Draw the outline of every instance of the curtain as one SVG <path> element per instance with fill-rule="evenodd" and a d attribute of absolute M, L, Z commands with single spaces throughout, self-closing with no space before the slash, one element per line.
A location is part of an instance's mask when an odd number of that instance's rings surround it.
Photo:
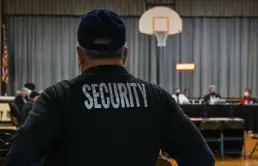
<path fill-rule="evenodd" d="M 7 20 L 9 44 L 11 70 L 10 68 L 10 93 L 14 94 L 15 90 L 21 88 L 26 81 L 35 82 L 37 89 L 44 89 L 50 85 L 62 80 L 71 78 L 79 74 L 78 72 L 76 56 L 76 35 L 78 26 L 80 21 L 78 17 L 62 17 L 28 16 L 8 16 Z M 148 36 L 139 33 L 138 28 L 138 18 L 129 17 L 124 19 L 127 29 L 127 40 L 129 48 L 128 54 L 129 53 L 126 66 L 128 70 L 140 78 L 151 82 L 151 70 L 155 71 L 155 68 L 151 68 L 151 59 L 150 46 L 151 42 Z"/>
<path fill-rule="evenodd" d="M 258 94 L 258 81 L 256 72 L 258 69 L 258 41 L 258 18 L 187 18 L 183 18 L 183 33 L 175 35 L 169 36 L 167 42 L 167 47 L 157 50 L 155 37 L 140 34 L 138 28 L 138 17 L 125 17 L 124 19 L 127 29 L 127 39 L 129 51 L 126 67 L 131 73 L 140 78 L 152 82 L 156 83 L 156 56 L 160 57 L 160 69 L 159 73 L 161 86 L 170 92 L 175 88 L 179 88 L 186 91 L 190 97 L 202 97 L 207 91 L 210 84 L 215 85 L 219 93 L 224 97 L 236 97 L 241 96 L 244 88 L 251 88 L 254 94 Z M 12 95 L 15 90 L 20 88 L 25 82 L 30 81 L 35 83 L 39 89 L 43 89 L 60 80 L 72 78 L 78 74 L 75 48 L 76 46 L 76 31 L 80 20 L 76 17 L 58 17 L 36 16 L 7 16 L 7 33 L 10 59 L 9 74 L 10 84 Z M 181 72 L 175 70 L 176 64 L 180 62 L 194 62 L 197 70 Z"/>
<path fill-rule="evenodd" d="M 8 30 L 10 55 L 13 59 L 10 60 L 13 67 L 10 71 L 10 79 L 13 84 L 12 89 L 20 89 L 23 85 L 25 83 L 29 81 L 35 83 L 38 89 L 43 89 L 56 82 L 63 79 L 67 79 L 77 74 L 76 57 L 75 46 L 76 48 L 76 30 L 78 23 L 78 19 L 61 17 L 8 17 Z"/>
<path fill-rule="evenodd" d="M 161 65 L 161 85 L 170 91 L 174 88 L 178 87 L 184 90 L 185 88 L 190 96 L 201 97 L 208 92 L 209 85 L 214 85 L 217 87 L 217 91 L 224 97 L 236 97 L 241 96 L 244 89 L 248 88 L 252 89 L 254 95 L 257 95 L 258 89 L 257 71 L 258 69 L 258 41 L 258 18 L 183 18 L 183 33 L 178 35 L 168 36 L 167 47 L 160 51 Z M 175 64 L 179 62 L 194 62 L 196 65 L 196 69 L 194 72 L 190 71 L 179 72 L 175 70 Z"/>

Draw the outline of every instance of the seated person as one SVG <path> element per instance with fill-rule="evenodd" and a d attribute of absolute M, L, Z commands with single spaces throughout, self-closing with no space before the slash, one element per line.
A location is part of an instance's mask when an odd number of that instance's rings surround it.
<path fill-rule="evenodd" d="M 32 108 L 34 104 L 34 103 L 37 99 L 39 95 L 39 93 L 35 91 L 32 91 L 30 94 L 29 99 L 23 106 L 21 110 L 21 117 L 20 121 L 21 125 L 24 123 L 28 116 L 30 111 Z"/>
<path fill-rule="evenodd" d="M 29 89 L 25 88 L 22 88 L 21 92 L 15 97 L 14 101 L 18 107 L 21 112 L 21 110 L 22 108 L 25 103 L 27 102 L 29 93 L 30 93 Z"/>
<path fill-rule="evenodd" d="M 257 102 L 258 101 L 254 98 L 252 96 L 251 90 L 247 89 L 245 89 L 244 94 L 240 101 L 241 104 L 252 104 Z"/>
<path fill-rule="evenodd" d="M 172 96 L 176 101 L 178 104 L 189 104 L 190 103 L 188 99 L 185 95 L 181 93 L 181 90 L 177 88 L 175 91 L 175 94 L 172 94 Z"/>
<path fill-rule="evenodd" d="M 219 99 L 221 99 L 221 95 L 217 93 L 216 94 L 216 89 L 214 85 L 211 85 L 209 89 L 209 94 L 205 95 L 204 98 L 204 102 L 206 103 L 218 100 Z"/>

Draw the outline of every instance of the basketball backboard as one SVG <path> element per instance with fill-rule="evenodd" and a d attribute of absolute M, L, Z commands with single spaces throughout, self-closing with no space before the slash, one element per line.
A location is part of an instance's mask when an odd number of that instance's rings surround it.
<path fill-rule="evenodd" d="M 155 35 L 157 38 L 158 42 L 158 46 L 166 46 L 166 40 L 168 35 L 177 34 L 182 32 L 182 20 L 178 13 L 171 9 L 167 7 L 158 6 L 150 9 L 145 12 L 141 17 L 139 21 L 139 31 L 142 33 L 150 35 Z"/>

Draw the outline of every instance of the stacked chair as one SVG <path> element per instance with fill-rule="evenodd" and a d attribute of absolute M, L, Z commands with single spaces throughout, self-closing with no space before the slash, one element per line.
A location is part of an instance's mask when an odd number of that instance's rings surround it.
<path fill-rule="evenodd" d="M 4 166 L 5 158 L 9 150 L 11 145 L 11 141 L 13 136 L 13 133 L 9 131 L 4 130 L 0 130 L 0 166 Z"/>
<path fill-rule="evenodd" d="M 203 135 L 206 141 L 210 147 L 212 151 L 216 153 L 216 152 L 219 153 L 222 160 L 224 159 L 225 153 L 228 154 L 235 156 L 241 156 L 242 154 L 242 150 L 243 148 L 244 157 L 246 157 L 245 137 L 244 136 L 245 129 L 245 125 L 243 121 L 242 120 L 238 120 L 230 119 L 223 121 L 219 121 L 213 120 L 205 119 L 199 124 L 199 129 Z"/>
<path fill-rule="evenodd" d="M 222 126 L 223 124 L 221 122 L 205 120 L 200 123 L 199 129 L 203 135 L 206 141 L 210 146 L 213 151 L 217 149 L 217 145 L 220 145 L 218 149 L 222 160 L 224 159 L 224 143 L 223 138 L 224 136 L 222 130 Z"/>

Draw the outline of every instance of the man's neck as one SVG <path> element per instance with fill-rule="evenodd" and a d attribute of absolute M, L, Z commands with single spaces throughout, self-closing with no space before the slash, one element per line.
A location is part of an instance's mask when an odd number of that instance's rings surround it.
<path fill-rule="evenodd" d="M 104 63 L 90 63 L 92 64 L 82 66 L 81 69 L 82 72 L 90 68 L 98 66 L 105 66 L 110 65 L 108 66 L 112 65 L 119 66 L 124 66 L 120 63 L 108 62 Z"/>

